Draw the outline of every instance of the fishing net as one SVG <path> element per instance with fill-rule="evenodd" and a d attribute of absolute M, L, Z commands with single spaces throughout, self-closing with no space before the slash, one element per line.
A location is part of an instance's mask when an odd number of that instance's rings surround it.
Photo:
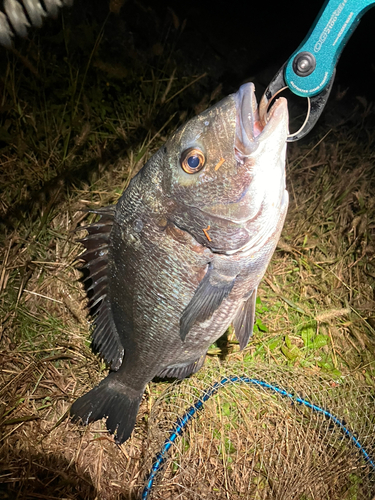
<path fill-rule="evenodd" d="M 315 373 L 309 374 L 301 370 L 262 366 L 244 373 L 241 367 L 227 366 L 217 377 L 227 377 L 214 387 L 204 371 L 191 379 L 173 383 L 154 404 L 149 420 L 148 453 L 144 473 L 148 479 L 142 498 L 163 499 L 212 499 L 333 500 L 369 500 L 375 498 L 375 409 L 374 388 L 349 376 L 336 382 Z M 174 441 L 167 452 L 163 447 L 167 439 Z M 154 482 L 147 473 L 154 465 Z M 202 408 L 195 412 L 196 402 Z M 155 457 L 159 459 L 155 467 Z"/>

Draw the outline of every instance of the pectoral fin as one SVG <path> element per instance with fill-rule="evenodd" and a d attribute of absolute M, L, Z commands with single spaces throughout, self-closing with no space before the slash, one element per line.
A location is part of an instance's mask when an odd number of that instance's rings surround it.
<path fill-rule="evenodd" d="M 255 320 L 255 313 L 256 301 L 257 287 L 252 292 L 249 298 L 243 303 L 233 321 L 233 325 L 235 330 L 235 334 L 240 346 L 240 350 L 243 350 L 246 346 L 253 332 L 253 328 Z"/>
<path fill-rule="evenodd" d="M 184 341 L 189 331 L 196 322 L 202 322 L 208 320 L 212 315 L 220 306 L 225 298 L 228 296 L 232 289 L 236 278 L 223 276 L 210 264 L 207 273 L 200 283 L 191 300 L 183 312 L 180 321 L 180 338 Z"/>

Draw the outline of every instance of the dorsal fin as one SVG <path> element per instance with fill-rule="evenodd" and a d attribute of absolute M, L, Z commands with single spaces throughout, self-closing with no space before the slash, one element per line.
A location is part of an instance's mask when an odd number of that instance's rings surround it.
<path fill-rule="evenodd" d="M 89 234 L 79 241 L 84 245 L 85 250 L 78 258 L 85 262 L 81 268 L 85 274 L 83 281 L 86 286 L 86 291 L 89 298 L 89 303 L 90 313 L 94 319 L 94 328 L 92 336 L 92 346 L 94 351 L 98 352 L 105 361 L 110 365 L 112 370 L 117 370 L 121 365 L 123 359 L 124 351 L 112 317 L 112 313 L 109 301 L 107 297 L 108 287 L 108 251 L 110 236 L 114 218 L 115 206 L 110 206 L 95 210 L 90 210 L 90 213 L 98 214 L 101 218 L 96 222 L 87 226 L 78 228 L 78 230 L 86 230 Z"/>

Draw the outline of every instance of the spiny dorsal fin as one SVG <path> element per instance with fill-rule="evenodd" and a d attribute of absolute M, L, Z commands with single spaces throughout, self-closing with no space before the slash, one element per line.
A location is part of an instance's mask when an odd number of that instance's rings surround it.
<path fill-rule="evenodd" d="M 118 370 L 123 360 L 124 350 L 112 318 L 112 314 L 110 304 L 107 298 L 108 284 L 108 251 L 110 236 L 114 218 L 115 206 L 111 206 L 96 210 L 90 210 L 91 213 L 99 214 L 100 218 L 97 222 L 87 226 L 78 228 L 78 230 L 86 230 L 89 234 L 79 241 L 84 245 L 85 250 L 78 258 L 85 262 L 81 268 L 86 274 L 83 279 L 89 299 L 90 312 L 94 319 L 94 328 L 92 336 L 92 344 L 94 351 L 98 352 L 106 362 L 110 365 L 112 370 Z"/>

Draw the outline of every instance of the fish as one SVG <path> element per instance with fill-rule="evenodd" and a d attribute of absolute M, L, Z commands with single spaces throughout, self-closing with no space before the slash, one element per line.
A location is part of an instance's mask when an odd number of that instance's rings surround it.
<path fill-rule="evenodd" d="M 208 348 L 233 324 L 241 351 L 246 346 L 253 332 L 257 289 L 276 247 L 284 222 L 288 204 L 285 176 L 286 141 L 288 132 L 288 112 L 286 100 L 281 97 L 275 102 L 264 123 L 259 117 L 254 85 L 249 83 L 181 126 L 152 157 L 131 181 L 116 205 L 97 209 L 98 221 L 86 227 L 87 234 L 82 241 L 86 251 L 80 256 L 88 282 L 89 306 L 93 316 L 92 347 L 110 367 L 109 373 L 98 385 L 75 401 L 71 408 L 72 419 L 86 424 L 106 417 L 106 426 L 118 445 L 124 442 L 131 436 L 146 385 L 154 378 L 185 378 L 195 373 L 203 366 Z"/>

